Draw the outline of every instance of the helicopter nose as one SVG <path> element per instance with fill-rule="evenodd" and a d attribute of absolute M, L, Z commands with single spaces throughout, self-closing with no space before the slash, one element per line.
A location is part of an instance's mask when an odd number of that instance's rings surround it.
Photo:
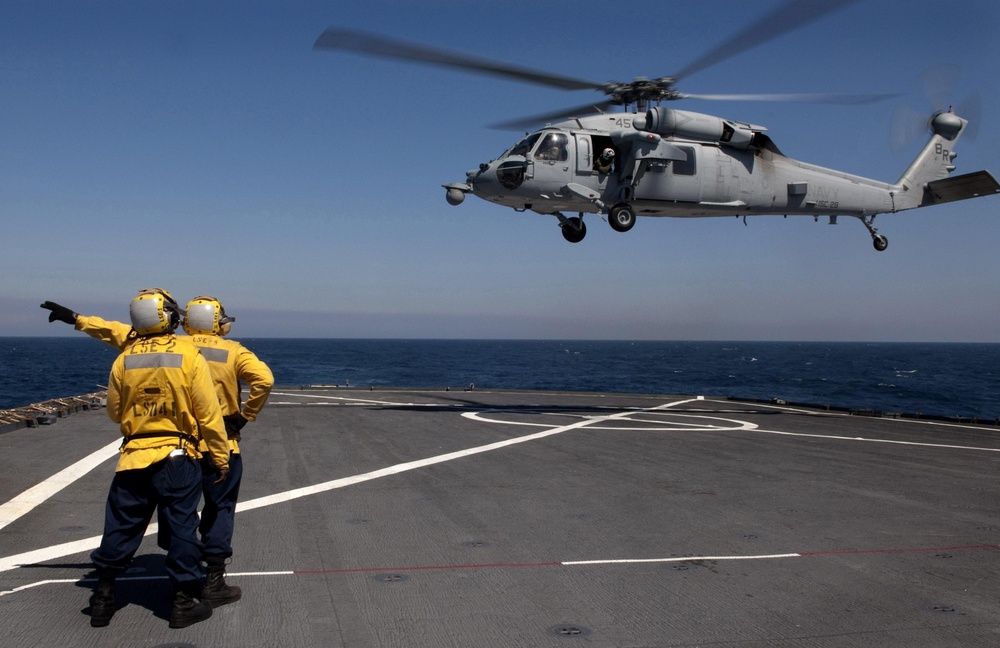
<path fill-rule="evenodd" d="M 495 193 L 499 190 L 499 184 L 496 177 L 495 166 L 492 162 L 480 164 L 478 168 L 467 171 L 467 182 L 471 186 L 474 193 L 480 194 L 491 195 Z"/>

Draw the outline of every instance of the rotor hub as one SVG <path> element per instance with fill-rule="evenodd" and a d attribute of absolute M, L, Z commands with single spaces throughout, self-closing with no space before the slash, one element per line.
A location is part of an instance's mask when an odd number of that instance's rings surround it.
<path fill-rule="evenodd" d="M 637 77 L 631 82 L 626 83 L 612 82 L 604 85 L 602 89 L 610 98 L 611 104 L 627 106 L 635 103 L 642 110 L 648 102 L 652 101 L 656 102 L 679 99 L 683 96 L 672 88 L 676 80 L 670 77 L 664 77 L 652 80 L 642 77 Z"/>
<path fill-rule="evenodd" d="M 956 138 L 961 131 L 964 125 L 964 121 L 950 110 L 936 114 L 931 121 L 932 131 L 950 141 Z"/>

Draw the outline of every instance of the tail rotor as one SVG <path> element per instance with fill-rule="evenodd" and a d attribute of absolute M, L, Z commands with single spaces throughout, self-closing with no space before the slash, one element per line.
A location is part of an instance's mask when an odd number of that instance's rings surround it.
<path fill-rule="evenodd" d="M 898 154 L 911 146 L 931 129 L 931 122 L 935 116 L 954 108 L 958 115 L 969 122 L 963 136 L 968 140 L 974 140 L 978 130 L 981 114 L 981 97 L 977 90 L 956 105 L 952 101 L 958 80 L 961 75 L 961 67 L 951 64 L 942 64 L 926 69 L 920 76 L 923 93 L 931 110 L 930 114 L 907 105 L 901 105 L 894 109 L 890 126 L 890 144 L 892 152 Z"/>

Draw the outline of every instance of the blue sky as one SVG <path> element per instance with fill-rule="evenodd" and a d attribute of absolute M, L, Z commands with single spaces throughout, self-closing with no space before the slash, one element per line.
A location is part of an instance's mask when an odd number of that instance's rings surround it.
<path fill-rule="evenodd" d="M 127 318 L 127 303 L 140 287 L 163 286 L 183 301 L 205 293 L 217 295 L 237 319 L 234 336 L 959 341 L 1000 342 L 1000 198 L 993 197 L 879 217 L 875 223 L 891 242 L 886 252 L 876 253 L 864 228 L 852 218 L 833 226 L 807 218 L 642 219 L 624 235 L 590 215 L 587 239 L 575 246 L 562 240 L 555 218 L 513 211 L 471 197 L 457 208 L 446 204 L 441 183 L 464 181 L 465 171 L 497 156 L 520 136 L 488 125 L 600 99 L 596 93 L 562 91 L 448 70 L 311 49 L 327 26 L 351 27 L 597 82 L 670 75 L 779 3 L 720 0 L 673 0 L 626 7 L 605 2 L 385 2 L 47 2 L 0 0 L 0 335 L 72 335 L 68 326 L 47 323 L 38 303 L 47 299 L 108 318 Z M 862 106 L 687 101 L 681 107 L 766 126 L 778 146 L 791 157 L 881 180 L 896 181 L 922 143 L 893 152 L 888 137 L 893 110 L 901 105 L 931 114 L 919 80 L 926 68 L 945 63 L 961 66 L 951 94 L 956 105 L 979 90 L 983 117 L 976 140 L 959 142 L 956 174 L 986 168 L 1000 175 L 1000 5 L 992 0 L 879 2 L 864 0 L 683 80 L 680 90 L 695 93 L 901 92 L 899 99 Z"/>

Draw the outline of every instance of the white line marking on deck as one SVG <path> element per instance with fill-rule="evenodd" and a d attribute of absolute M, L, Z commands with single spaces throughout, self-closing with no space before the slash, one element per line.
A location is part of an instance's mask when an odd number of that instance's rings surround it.
<path fill-rule="evenodd" d="M 632 411 L 621 411 L 615 414 L 590 418 L 567 425 L 524 436 L 415 461 L 404 463 L 363 474 L 335 480 L 238 503 L 236 509 L 238 513 L 261 507 L 282 503 L 303 497 L 421 468 L 544 438 L 605 421 L 624 418 L 630 415 Z M 685 400 L 641 410 L 641 411 L 653 411 L 665 409 L 690 401 Z"/>
<path fill-rule="evenodd" d="M 610 559 L 518 563 L 454 564 L 396 566 L 388 567 L 364 567 L 329 569 L 307 569 L 245 572 L 230 572 L 226 576 L 233 579 L 254 577 L 298 576 L 367 574 L 382 572 L 400 572 L 459 570 L 504 569 L 633 565 L 672 563 L 684 563 L 769 560 L 799 558 L 817 558 L 848 555 L 891 555 L 948 551 L 991 551 L 1000 550 L 1000 545 L 972 545 L 968 546 L 946 547 L 885 548 L 879 549 L 808 551 L 773 554 L 704 556 L 672 556 L 668 558 Z M 0 592 L 0 597 L 51 584 L 78 584 L 96 582 L 96 578 L 86 577 L 78 579 L 50 579 L 33 582 Z M 168 575 L 153 576 L 121 576 L 118 581 L 167 580 Z"/>
<path fill-rule="evenodd" d="M 659 408 L 648 409 L 644 408 L 616 414 L 613 419 L 634 423 L 649 424 L 642 427 L 607 426 L 595 425 L 588 427 L 594 430 L 622 432 L 623 431 L 670 432 L 695 430 L 710 431 L 728 431 L 753 430 L 757 428 L 756 424 L 740 420 L 697 414 L 680 413 L 672 411 L 663 412 L 669 419 L 662 420 L 634 418 L 636 416 L 656 412 Z M 492 409 L 476 412 L 461 413 L 463 417 L 482 422 L 506 425 L 533 427 L 549 427 L 544 423 L 510 420 L 487 416 L 492 413 L 536 413 L 522 410 L 504 409 Z M 612 417 L 577 414 L 569 412 L 543 412 L 547 416 L 578 417 L 596 422 L 611 421 Z M 696 419 L 702 423 L 686 422 L 679 419 Z"/>
<path fill-rule="evenodd" d="M 416 407 L 432 407 L 455 406 L 455 403 L 423 403 L 401 402 L 386 401 L 375 399 L 368 399 L 356 397 L 334 396 L 316 394 L 298 393 L 272 392 L 270 396 L 280 396 L 298 398 L 310 398 L 331 401 L 338 401 L 333 404 L 351 404 Z M 281 402 L 276 404 L 293 405 L 308 405 L 311 403 L 291 402 Z"/>
<path fill-rule="evenodd" d="M 918 442 L 887 439 L 879 439 L 864 437 L 857 437 L 791 432 L 756 428 L 754 432 L 774 435 L 824 439 L 887 444 L 940 449 L 953 449 L 1000 453 L 1000 448 L 994 448 Z"/>
<path fill-rule="evenodd" d="M 320 493 L 429 466 L 544 438 L 605 421 L 625 418 L 636 411 L 649 412 L 667 409 L 690 402 L 695 399 L 687 399 L 650 408 L 622 411 L 606 416 L 593 417 L 567 425 L 516 438 L 415 461 L 404 463 L 359 475 L 335 480 L 237 503 L 236 513 L 277 504 Z M 33 564 L 91 550 L 99 546 L 102 537 L 96 536 L 90 538 L 39 549 L 15 555 L 0 558 L 0 572 L 11 570 L 25 564 Z M 154 534 L 157 528 L 155 522 L 146 529 L 145 537 Z"/>
<path fill-rule="evenodd" d="M 27 513 L 101 464 L 116 455 L 121 444 L 120 438 L 87 456 L 45 480 L 23 492 L 6 503 L 0 506 L 0 530 Z"/>

